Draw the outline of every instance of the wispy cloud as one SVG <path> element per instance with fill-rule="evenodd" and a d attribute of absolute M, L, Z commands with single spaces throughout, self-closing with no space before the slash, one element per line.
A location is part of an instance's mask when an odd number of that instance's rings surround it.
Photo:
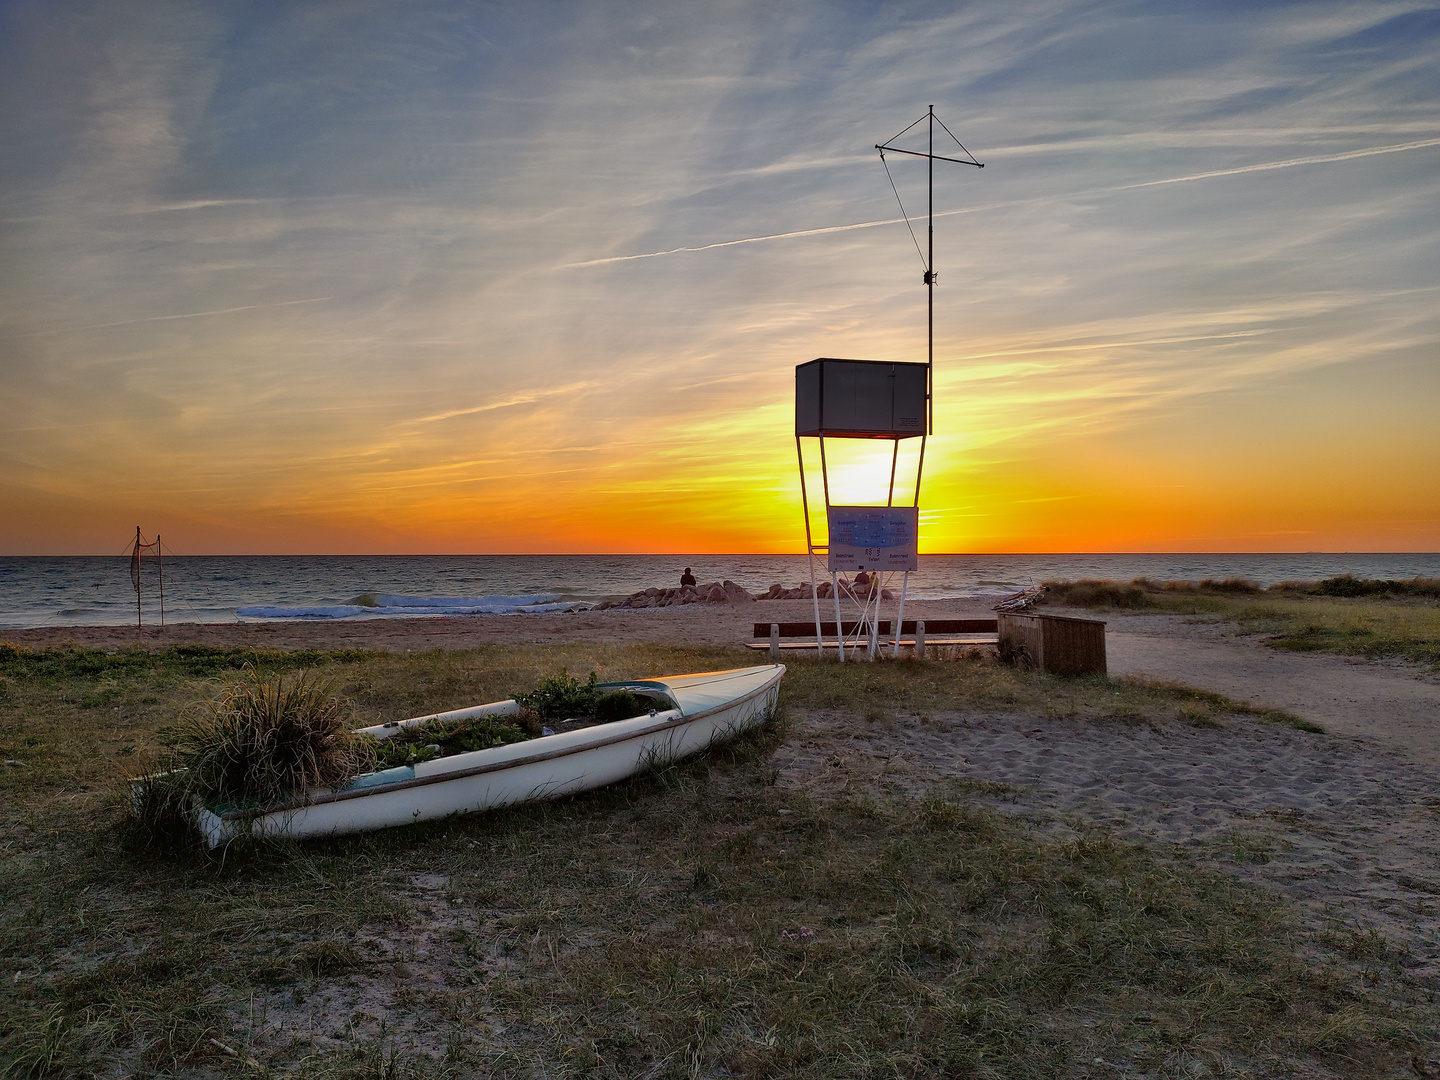
<path fill-rule="evenodd" d="M 91 528 L 96 550 L 143 505 L 197 530 L 194 543 L 304 546 L 307 535 L 345 546 L 520 549 L 637 543 L 627 515 L 658 491 L 685 541 L 786 545 L 798 531 L 789 414 L 793 364 L 817 355 L 923 357 L 927 309 L 914 253 L 871 147 L 931 104 L 988 168 L 937 177 L 937 376 L 936 503 L 1001 537 L 1090 491 L 1129 529 L 1166 518 L 1132 492 L 1181 475 L 1199 515 L 1226 516 L 1226 479 L 1300 462 L 1273 487 L 1331 499 L 1335 522 L 1440 517 L 1440 495 L 1422 483 L 1373 503 L 1334 484 L 1336 452 L 1381 472 L 1399 444 L 1417 461 L 1440 458 L 1440 437 L 1418 411 L 1440 393 L 1435 378 L 1440 109 L 1432 90 L 1439 31 L 1423 3 L 1161 8 L 1056 0 L 909 13 L 828 3 L 787 9 L 748 3 L 681 9 L 639 4 L 369 6 L 195 6 L 162 0 L 139 7 L 23 5 L 0 33 L 0 398 L 1 550 L 54 550 Z M 923 166 L 894 175 L 907 212 L 924 203 Z M 1323 521 L 1265 522 L 1324 544 Z M 1218 431 L 1234 455 L 1215 465 Z"/>
<path fill-rule="evenodd" d="M 39 337 L 76 332 L 200 318 L 259 310 L 325 302 L 334 299 L 331 295 L 261 304 L 244 305 L 204 311 L 152 316 L 142 318 L 80 325 L 33 332 L 24 336 Z"/>

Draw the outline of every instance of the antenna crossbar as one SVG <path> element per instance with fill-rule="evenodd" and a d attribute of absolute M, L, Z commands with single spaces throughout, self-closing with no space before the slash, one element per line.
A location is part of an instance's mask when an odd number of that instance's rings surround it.
<path fill-rule="evenodd" d="M 886 151 L 961 164 L 969 165 L 980 168 L 985 168 L 984 164 L 973 160 L 959 159 L 904 149 L 886 144 L 876 144 L 876 149 L 882 152 Z"/>

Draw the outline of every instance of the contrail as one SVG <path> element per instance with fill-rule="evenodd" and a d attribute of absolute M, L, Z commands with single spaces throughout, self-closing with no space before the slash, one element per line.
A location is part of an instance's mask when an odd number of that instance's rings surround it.
<path fill-rule="evenodd" d="M 1029 204 L 1107 194 L 1253 172 L 1268 171 L 1303 165 L 1336 162 L 1439 146 L 1440 137 L 1405 143 L 1256 164 L 1162 179 L 996 203 L 938 212 L 935 217 L 946 217 Z M 566 264 L 562 269 L 582 268 L 606 264 L 654 258 L 683 253 L 691 253 L 774 240 L 805 237 L 898 224 L 905 218 L 892 218 L 843 225 L 793 231 L 693 246 L 687 246 L 646 253 L 601 258 Z"/>
<path fill-rule="evenodd" d="M 1157 345 L 1248 338 L 1275 332 L 1265 328 L 1221 333 L 1124 341 L 1095 342 L 1069 345 L 1027 347 L 983 353 L 965 354 L 968 360 L 1049 353 L 1061 353 L 1072 354 L 1077 352 L 1094 351 L 1116 348 L 1131 348 Z"/>
<path fill-rule="evenodd" d="M 99 324 L 90 324 L 37 332 L 23 336 L 31 337 L 48 336 L 61 333 L 75 332 L 93 329 L 108 328 L 162 321 L 170 321 L 225 314 L 243 311 L 321 302 L 334 298 L 330 296 L 264 304 L 254 304 L 207 311 L 150 317 Z"/>
<path fill-rule="evenodd" d="M 1335 162 L 1431 147 L 1440 146 L 1440 137 L 1408 143 L 1369 148 L 1326 155 L 1319 155 L 1212 171 L 1180 177 L 1123 185 L 1107 190 L 1128 190 L 1252 172 L 1266 171 L 1302 165 Z"/>
<path fill-rule="evenodd" d="M 528 404 L 532 404 L 553 396 L 572 393 L 592 386 L 590 382 L 577 382 L 526 395 L 522 395 L 501 401 L 482 405 L 455 409 L 436 414 L 415 418 L 413 422 L 422 423 L 441 421 L 461 416 L 470 415 Z"/>
<path fill-rule="evenodd" d="M 673 254 L 703 251 L 772 240 L 810 236 L 855 230 L 900 223 L 904 220 L 897 218 L 787 232 L 713 243 L 704 245 L 681 247 L 655 252 L 594 259 L 565 265 L 562 269 L 579 268 L 611 263 L 653 258 Z"/>

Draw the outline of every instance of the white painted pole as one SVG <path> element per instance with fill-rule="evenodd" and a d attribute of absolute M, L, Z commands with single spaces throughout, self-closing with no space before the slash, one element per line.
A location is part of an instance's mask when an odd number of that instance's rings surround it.
<path fill-rule="evenodd" d="M 905 571 L 902 578 L 902 593 L 900 599 L 894 639 L 893 657 L 898 658 L 901 638 L 903 634 L 903 627 L 905 607 L 908 589 L 908 581 L 909 571 Z"/>
<path fill-rule="evenodd" d="M 843 624 L 841 618 L 840 594 L 837 573 L 832 570 L 832 596 L 834 601 L 836 632 L 837 630 L 837 646 L 840 662 L 843 663 L 845 658 Z"/>
<path fill-rule="evenodd" d="M 819 606 L 818 587 L 815 574 L 813 546 L 810 555 L 810 580 L 814 609 L 815 625 L 817 636 L 817 659 L 823 659 L 823 639 L 820 610 Z"/>

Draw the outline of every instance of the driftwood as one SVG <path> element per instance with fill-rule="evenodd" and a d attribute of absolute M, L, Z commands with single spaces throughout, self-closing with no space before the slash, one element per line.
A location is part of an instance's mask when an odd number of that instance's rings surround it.
<path fill-rule="evenodd" d="M 1023 590 L 1004 598 L 991 608 L 997 612 L 1015 613 L 1028 611 L 1042 603 L 1048 590 L 1046 586 L 1040 586 Z"/>

